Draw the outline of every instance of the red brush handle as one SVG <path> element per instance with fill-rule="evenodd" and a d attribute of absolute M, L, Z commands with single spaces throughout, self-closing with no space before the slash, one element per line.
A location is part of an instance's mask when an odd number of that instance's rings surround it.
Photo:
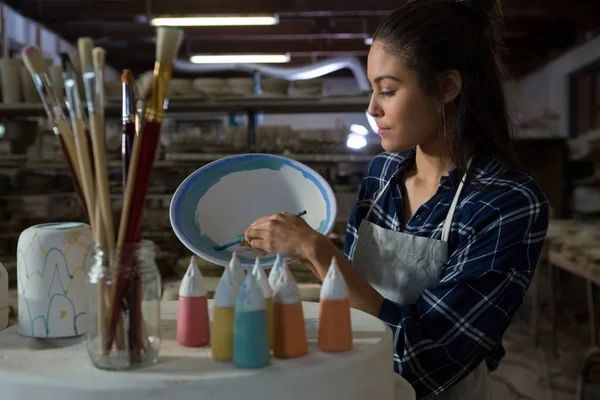
<path fill-rule="evenodd" d="M 132 206 L 128 218 L 125 245 L 131 245 L 139 242 L 140 238 L 138 234 L 141 218 L 143 213 L 145 198 L 149 184 L 159 138 L 161 124 L 157 122 L 148 122 L 144 127 L 142 135 L 136 140 L 142 140 L 139 163 L 137 167 L 137 171 L 132 201 Z M 119 317 L 121 310 L 122 301 L 127 284 L 128 276 L 128 268 L 131 264 L 130 254 L 123 254 L 122 265 L 117 284 L 115 300 L 112 305 L 114 311 L 111 316 L 110 327 L 107 347 L 110 349 L 114 340 Z"/>

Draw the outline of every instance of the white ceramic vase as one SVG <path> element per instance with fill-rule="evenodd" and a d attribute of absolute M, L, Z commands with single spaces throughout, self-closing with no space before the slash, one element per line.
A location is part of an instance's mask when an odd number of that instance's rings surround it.
<path fill-rule="evenodd" d="M 88 303 L 87 282 L 87 273 L 93 261 L 92 237 L 89 225 L 72 222 L 35 225 L 22 232 L 18 240 L 17 253 L 18 303 L 18 333 L 24 336 L 40 338 L 55 338 L 79 336 L 87 333 L 87 307 Z"/>

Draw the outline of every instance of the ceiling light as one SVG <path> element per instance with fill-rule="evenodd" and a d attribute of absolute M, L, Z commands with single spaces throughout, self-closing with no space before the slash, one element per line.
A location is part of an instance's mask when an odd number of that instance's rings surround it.
<path fill-rule="evenodd" d="M 352 133 L 348 135 L 348 136 L 346 144 L 349 148 L 358 150 L 366 146 L 367 145 L 367 141 L 365 137 L 357 134 Z"/>
<path fill-rule="evenodd" d="M 197 64 L 234 64 L 257 63 L 286 63 L 290 61 L 290 54 L 223 54 L 221 55 L 195 55 L 190 58 L 190 62 Z"/>
<path fill-rule="evenodd" d="M 364 136 L 368 135 L 369 131 L 368 130 L 365 126 L 358 124 L 352 124 L 350 127 L 350 132 L 353 133 Z"/>
<path fill-rule="evenodd" d="M 373 41 L 373 38 L 368 38 L 364 39 L 365 46 L 366 45 L 370 45 L 368 46 L 372 45 Z"/>
<path fill-rule="evenodd" d="M 171 17 L 163 17 L 153 18 L 150 23 L 154 26 L 177 26 L 181 27 L 188 26 L 246 26 L 269 25 L 275 25 L 279 23 L 279 17 L 276 15 L 256 15 L 252 16 L 218 15 L 210 16 L 205 16 Z"/>

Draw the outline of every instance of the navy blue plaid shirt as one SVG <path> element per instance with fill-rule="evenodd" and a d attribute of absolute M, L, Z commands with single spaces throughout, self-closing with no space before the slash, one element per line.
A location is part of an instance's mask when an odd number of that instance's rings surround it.
<path fill-rule="evenodd" d="M 464 187 L 454 216 L 449 239 L 448 261 L 442 268 L 440 283 L 426 288 L 415 304 L 399 305 L 385 298 L 378 317 L 392 329 L 394 341 L 394 369 L 413 385 L 419 399 L 430 398 L 453 386 L 485 360 L 490 370 L 495 370 L 505 353 L 501 339 L 518 308 L 532 279 L 547 231 L 549 208 L 545 195 L 533 179 L 522 172 L 508 169 L 491 157 L 484 155 L 474 159 L 472 171 L 476 180 Z M 375 206 L 369 217 L 369 221 L 384 228 L 440 240 L 445 218 L 462 177 L 455 169 L 447 176 L 442 178 L 436 194 L 422 206 L 403 229 L 403 181 L 401 172 Z M 415 149 L 404 155 L 383 153 L 373 159 L 367 169 L 355 206 L 348 223 L 344 247 L 345 256 L 352 262 L 360 224 L 365 217 L 377 194 L 395 173 L 414 163 Z"/>

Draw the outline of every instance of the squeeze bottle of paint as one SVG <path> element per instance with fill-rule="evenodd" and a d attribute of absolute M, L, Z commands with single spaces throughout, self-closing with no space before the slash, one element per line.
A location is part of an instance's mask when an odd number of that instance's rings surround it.
<path fill-rule="evenodd" d="M 348 292 L 346 283 L 335 258 L 333 258 L 328 271 L 323 281 L 320 293 L 320 305 L 318 339 L 318 347 L 325 352 L 343 352 L 351 349 L 353 344 L 353 340 Z"/>
<path fill-rule="evenodd" d="M 269 364 L 270 360 L 269 332 L 264 297 L 262 292 L 253 275 L 249 272 L 246 276 L 237 298 L 235 309 L 233 362 L 236 367 L 241 368 L 260 368 Z"/>
<path fill-rule="evenodd" d="M 291 358 L 303 356 L 308 353 L 308 345 L 306 336 L 303 311 L 299 289 L 285 261 L 282 261 L 282 270 L 280 275 L 273 295 L 274 309 L 274 328 L 273 351 L 274 356 L 280 358 Z"/>
<path fill-rule="evenodd" d="M 192 255 L 188 269 L 182 280 L 179 291 L 177 326 L 177 342 L 183 346 L 203 346 L 208 344 L 210 338 L 208 304 L 207 303 L 207 292 L 203 276 L 197 266 L 196 261 Z"/>
<path fill-rule="evenodd" d="M 213 322 L 211 332 L 211 348 L 212 358 L 217 361 L 231 361 L 233 357 L 233 331 L 235 310 L 235 306 L 237 291 L 233 282 L 230 270 L 229 268 L 225 268 L 215 292 L 213 306 Z"/>
<path fill-rule="evenodd" d="M 277 253 L 275 262 L 269 274 L 268 279 L 270 285 L 272 290 L 274 290 L 280 274 L 281 272 L 281 257 L 280 253 Z"/>
<path fill-rule="evenodd" d="M 256 256 L 255 265 L 251 273 L 256 280 L 261 290 L 265 300 L 265 306 L 267 314 L 267 318 L 269 331 L 269 340 L 271 349 L 273 345 L 273 303 L 272 299 L 273 293 L 265 272 L 260 263 L 260 259 Z"/>
<path fill-rule="evenodd" d="M 236 297 L 239 291 L 242 284 L 244 280 L 246 275 L 245 271 L 242 267 L 236 252 L 232 251 L 232 256 L 228 265 L 234 285 L 236 293 Z"/>

